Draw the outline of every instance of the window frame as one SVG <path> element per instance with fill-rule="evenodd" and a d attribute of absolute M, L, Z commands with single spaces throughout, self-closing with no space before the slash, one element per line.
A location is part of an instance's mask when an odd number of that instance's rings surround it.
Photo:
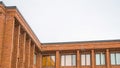
<path fill-rule="evenodd" d="M 52 65 L 51 63 L 48 63 L 48 59 L 49 61 L 48 57 L 50 57 L 50 61 L 52 61 L 51 57 L 54 56 L 54 61 L 55 59 L 54 63 L 56 63 L 56 58 L 55 54 L 46 54 L 42 56 L 42 62 L 43 62 L 43 58 L 47 59 L 45 61 L 44 59 L 45 63 L 45 66 L 42 65 L 42 67 L 50 67 L 49 64 Z M 55 67 L 55 64 L 52 66 Z"/>
<path fill-rule="evenodd" d="M 80 63 L 81 63 L 80 65 L 83 66 L 91 66 L 91 55 L 90 53 L 83 53 L 81 54 L 80 55 L 80 59 L 81 59 Z M 86 56 L 85 57 L 85 62 L 84 60 L 85 64 L 83 65 L 82 65 L 82 55 Z M 89 62 L 90 64 L 87 64 L 87 57 L 86 59 L 87 55 L 89 55 L 90 62 L 89 60 Z"/>
<path fill-rule="evenodd" d="M 103 52 L 99 52 L 95 53 L 95 62 L 97 66 L 102 66 L 106 65 L 106 54 Z M 101 63 L 97 65 L 96 58 L 97 53 L 99 56 L 99 63 Z M 104 63 L 102 63 L 102 62 L 102 54 L 104 57 L 104 61 L 103 59 Z"/>
<path fill-rule="evenodd" d="M 37 61 L 37 54 L 38 53 L 34 52 L 34 56 L 33 60 L 34 58 L 33 64 L 36 65 Z"/>
<path fill-rule="evenodd" d="M 111 65 L 115 65 L 120 65 L 120 63 L 118 64 L 117 61 L 118 60 L 116 55 L 119 54 L 120 56 L 120 52 L 111 52 L 110 55 L 110 59 Z M 113 53 L 114 57 L 115 64 L 112 64 L 111 58 L 112 60 L 111 56 Z"/>
<path fill-rule="evenodd" d="M 61 61 L 60 59 L 61 63 L 61 67 L 62 66 L 64 67 L 65 66 L 76 66 L 77 65 L 76 62 L 76 54 L 62 54 L 61 57 Z M 71 65 L 66 65 L 66 60 L 67 62 L 66 57 L 67 56 L 71 56 Z M 75 56 L 75 60 L 73 60 L 73 56 Z M 62 62 L 62 57 L 64 60 L 64 62 L 63 60 Z M 74 64 L 73 62 L 75 61 L 75 65 Z M 63 65 L 62 64 L 62 63 L 63 62 Z"/>

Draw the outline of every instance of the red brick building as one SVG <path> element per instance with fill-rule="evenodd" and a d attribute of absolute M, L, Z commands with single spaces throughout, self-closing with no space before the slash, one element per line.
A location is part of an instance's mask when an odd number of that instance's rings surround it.
<path fill-rule="evenodd" d="M 40 42 L 31 29 L 22 16 L 16 7 L 9 7 L 5 6 L 1 1 L 0 4 L 0 68 L 120 68 L 120 40 L 109 40 L 95 41 L 77 42 L 73 42 L 55 43 L 40 43 Z"/>

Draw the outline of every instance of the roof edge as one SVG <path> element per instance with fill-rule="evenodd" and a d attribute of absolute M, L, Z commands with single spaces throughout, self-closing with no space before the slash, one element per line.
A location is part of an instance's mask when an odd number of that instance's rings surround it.
<path fill-rule="evenodd" d="M 84 43 L 91 43 L 104 42 L 120 42 L 120 39 L 112 39 L 110 40 L 96 40 L 84 41 L 75 41 L 63 42 L 57 42 L 45 43 L 41 43 L 42 45 L 46 45 L 59 44 L 71 44 Z"/>

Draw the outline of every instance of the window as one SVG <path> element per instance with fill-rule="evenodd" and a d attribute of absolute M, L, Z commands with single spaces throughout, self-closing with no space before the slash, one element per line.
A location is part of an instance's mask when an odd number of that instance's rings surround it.
<path fill-rule="evenodd" d="M 76 66 L 76 55 L 62 55 L 61 58 L 61 66 Z"/>
<path fill-rule="evenodd" d="M 43 55 L 42 60 L 42 67 L 45 68 L 43 67 L 50 68 L 50 67 L 53 68 L 55 67 L 55 56 L 53 55 Z"/>
<path fill-rule="evenodd" d="M 36 64 L 36 57 L 37 59 L 35 52 L 34 54 L 34 64 Z"/>
<path fill-rule="evenodd" d="M 96 65 L 105 65 L 105 54 L 103 53 L 97 53 L 96 56 Z"/>
<path fill-rule="evenodd" d="M 112 53 L 110 54 L 111 58 L 111 65 L 120 65 L 120 53 Z"/>
<path fill-rule="evenodd" d="M 89 65 L 90 65 L 90 54 L 81 54 L 81 64 L 82 66 Z"/>

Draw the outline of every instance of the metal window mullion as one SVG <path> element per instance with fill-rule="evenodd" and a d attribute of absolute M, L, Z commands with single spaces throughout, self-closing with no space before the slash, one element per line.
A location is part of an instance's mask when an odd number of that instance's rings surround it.
<path fill-rule="evenodd" d="M 101 62 L 101 52 L 100 55 L 100 65 L 102 65 Z"/>
<path fill-rule="evenodd" d="M 52 62 L 51 64 L 52 59 L 52 55 L 48 55 L 50 56 L 50 68 L 52 67 Z"/>
<path fill-rule="evenodd" d="M 71 55 L 71 66 L 73 66 L 73 55 Z"/>
<path fill-rule="evenodd" d="M 46 68 L 47 66 L 47 62 L 48 64 L 47 59 L 47 55 L 46 58 Z"/>
<path fill-rule="evenodd" d="M 45 55 L 45 59 L 46 63 L 45 61 L 45 67 L 47 67 L 47 57 Z"/>
<path fill-rule="evenodd" d="M 87 62 L 86 53 L 85 55 L 85 67 L 87 65 L 86 60 Z"/>
<path fill-rule="evenodd" d="M 64 66 L 66 66 L 66 55 L 64 55 Z"/>
<path fill-rule="evenodd" d="M 116 54 L 115 52 L 115 65 L 117 65 L 117 61 Z"/>

